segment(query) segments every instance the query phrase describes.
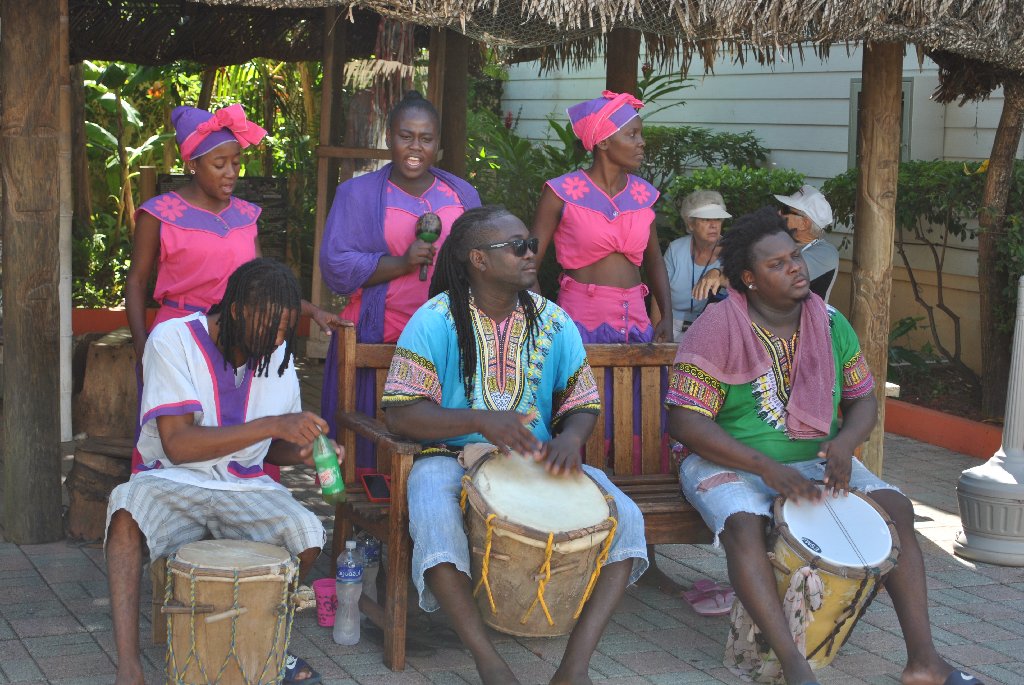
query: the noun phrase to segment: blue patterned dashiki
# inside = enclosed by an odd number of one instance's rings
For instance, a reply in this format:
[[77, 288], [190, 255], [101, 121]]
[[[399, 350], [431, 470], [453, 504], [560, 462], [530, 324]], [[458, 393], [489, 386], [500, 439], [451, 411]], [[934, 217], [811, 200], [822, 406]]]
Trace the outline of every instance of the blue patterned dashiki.
[[[470, 314], [477, 344], [477, 366], [475, 370], [471, 403], [467, 398], [460, 370], [460, 357], [455, 326], [447, 293], [443, 293], [428, 301], [415, 312], [399, 338], [381, 400], [382, 408], [401, 406], [427, 399], [445, 408], [464, 409], [512, 410], [524, 414], [536, 410], [537, 416], [529, 426], [536, 437], [545, 442], [551, 439], [553, 426], [575, 412], [599, 413], [600, 401], [596, 385], [579, 332], [567, 314], [555, 304], [536, 294], [532, 294], [539, 313], [538, 326], [532, 343], [523, 308], [518, 306], [502, 323], [493, 321], [470, 301]], [[451, 437], [440, 444], [429, 445], [424, 453], [453, 455], [468, 443], [487, 441], [479, 433]]]

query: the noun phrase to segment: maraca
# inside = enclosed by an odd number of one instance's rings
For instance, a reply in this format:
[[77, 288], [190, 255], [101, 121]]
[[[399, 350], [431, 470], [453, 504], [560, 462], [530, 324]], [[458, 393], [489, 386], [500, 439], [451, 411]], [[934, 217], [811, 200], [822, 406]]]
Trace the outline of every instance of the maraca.
[[[441, 219], [435, 214], [431, 212], [427, 212], [420, 216], [415, 225], [415, 232], [418, 239], [430, 244], [434, 243], [440, 236], [442, 229]], [[419, 281], [427, 281], [428, 264], [422, 264], [419, 273]]]

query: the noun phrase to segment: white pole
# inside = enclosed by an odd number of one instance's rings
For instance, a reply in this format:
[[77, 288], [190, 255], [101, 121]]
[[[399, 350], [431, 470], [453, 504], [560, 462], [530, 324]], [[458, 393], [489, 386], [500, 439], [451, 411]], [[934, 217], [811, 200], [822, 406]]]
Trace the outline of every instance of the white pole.
[[[67, 58], [61, 60], [62, 73], [59, 91], [59, 109], [61, 126], [58, 141], [59, 237], [58, 249], [59, 347], [59, 399], [60, 441], [65, 442], [72, 440], [71, 400], [72, 392], [72, 313], [71, 286], [72, 220], [73, 214], [72, 199], [71, 148], [71, 70]], [[66, 8], [61, 14], [62, 34], [66, 44], [68, 35], [67, 26], [68, 18]], [[87, 182], [86, 178], [79, 182]]]

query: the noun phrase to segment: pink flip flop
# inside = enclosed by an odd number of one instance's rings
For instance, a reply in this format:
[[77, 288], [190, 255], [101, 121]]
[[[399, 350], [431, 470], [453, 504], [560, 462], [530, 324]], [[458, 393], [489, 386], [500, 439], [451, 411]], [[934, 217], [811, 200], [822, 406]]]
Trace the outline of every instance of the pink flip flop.
[[720, 585], [709, 579], [699, 579], [693, 583], [693, 588], [684, 592], [683, 597], [691, 606], [697, 614], [704, 616], [717, 616], [730, 613], [735, 596], [731, 587], [727, 585]]

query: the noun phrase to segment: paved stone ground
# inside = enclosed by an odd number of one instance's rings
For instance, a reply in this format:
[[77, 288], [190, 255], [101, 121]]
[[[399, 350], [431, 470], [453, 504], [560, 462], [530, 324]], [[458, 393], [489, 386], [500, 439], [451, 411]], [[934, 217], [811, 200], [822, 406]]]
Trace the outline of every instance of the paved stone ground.
[[[971, 563], [951, 555], [952, 541], [959, 526], [954, 487], [960, 471], [979, 462], [968, 457], [889, 434], [886, 439], [885, 477], [902, 488], [915, 501], [920, 539], [925, 549], [931, 618], [936, 641], [945, 657], [995, 685], [1024, 685], [1024, 570]], [[56, 685], [88, 685], [113, 682], [114, 658], [105, 563], [99, 543], [61, 542], [23, 547], [0, 541], [0, 683], [52, 683]], [[598, 683], [675, 685], [742, 682], [720, 665], [729, 619], [699, 617], [683, 602], [642, 587], [629, 589], [592, 661], [591, 677]], [[321, 672], [327, 685], [430, 683], [458, 684], [479, 682], [470, 659], [441, 617], [417, 613], [410, 626], [418, 647], [411, 651], [405, 673], [390, 673], [381, 663], [381, 634], [364, 624], [363, 640], [353, 648], [334, 645], [328, 630], [317, 625], [314, 611], [297, 614], [291, 647]], [[832, 666], [819, 673], [823, 685], [889, 684], [898, 682], [905, 652], [891, 603], [883, 592], [873, 604]], [[564, 648], [566, 639], [516, 639], [494, 634], [499, 648], [524, 683], [544, 683], [551, 677]], [[723, 554], [710, 546], [659, 546], [659, 564], [682, 582], [707, 577], [720, 581], [727, 579]], [[288, 471], [285, 479], [297, 496], [312, 503], [330, 529], [329, 509], [317, 500], [312, 478], [306, 472]], [[144, 648], [148, 683], [162, 682], [164, 647]], [[318, 406], [317, 368], [306, 372], [304, 397], [310, 407]], [[144, 588], [141, 633], [146, 646], [150, 632], [148, 588]], [[321, 556], [312, 578], [330, 576], [330, 562]]]

